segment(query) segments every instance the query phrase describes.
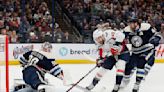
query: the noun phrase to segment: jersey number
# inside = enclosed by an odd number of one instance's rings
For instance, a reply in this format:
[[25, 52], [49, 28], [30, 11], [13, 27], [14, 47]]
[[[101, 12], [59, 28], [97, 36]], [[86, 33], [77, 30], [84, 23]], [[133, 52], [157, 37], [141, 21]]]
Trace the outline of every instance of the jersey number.
[[38, 58], [33, 56], [34, 55], [30, 55], [29, 58], [29, 65], [33, 65], [38, 63], [39, 61], [39, 59]]

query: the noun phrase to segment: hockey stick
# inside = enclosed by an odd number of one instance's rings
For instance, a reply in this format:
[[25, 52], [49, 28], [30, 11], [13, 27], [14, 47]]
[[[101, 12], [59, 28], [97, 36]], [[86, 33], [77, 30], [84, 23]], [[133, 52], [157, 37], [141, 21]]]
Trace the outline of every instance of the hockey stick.
[[[76, 86], [87, 76], [98, 67], [96, 66], [94, 67], [85, 75], [74, 84], [72, 84], [72, 86], [65, 92], [68, 92], [74, 88]], [[84, 53], [83, 55], [89, 60], [92, 61], [96, 61], [96, 59], [92, 58], [88, 55]]]
[[98, 67], [96, 66], [94, 67], [85, 75], [74, 84], [65, 92], [69, 92], [71, 90], [80, 82], [93, 71]]
[[[96, 66], [94, 67], [84, 76], [78, 81], [69, 88], [66, 92], [68, 92], [73, 89], [77, 84], [78, 86], [79, 81], [80, 82], [87, 76], [94, 70], [98, 67]], [[121, 53], [120, 54], [120, 55], [123, 54], [129, 53], [135, 51], [133, 50], [127, 50], [129, 51], [125, 51]], [[85, 54], [84, 53], [85, 57], [87, 57], [89, 60], [94, 61], [94, 59], [93, 59], [87, 55]], [[111, 54], [108, 56], [113, 56]]]
[[84, 87], [77, 85], [75, 87], [85, 92], [93, 92], [89, 90]]
[[104, 92], [106, 89], [107, 88], [103, 86], [103, 87], [95, 91], [91, 91], [87, 89], [86, 88], [79, 85], [76, 85], [75, 87], [85, 92]]
[[[78, 81], [69, 88], [66, 92], [69, 92], [71, 90], [80, 82], [87, 76], [94, 70], [98, 67], [96, 66], [94, 67], [84, 76]], [[86, 57], [93, 61], [95, 59], [90, 58], [89, 56], [85, 55], [86, 56], [88, 56]], [[129, 53], [131, 51], [126, 51], [122, 53], [121, 54]]]

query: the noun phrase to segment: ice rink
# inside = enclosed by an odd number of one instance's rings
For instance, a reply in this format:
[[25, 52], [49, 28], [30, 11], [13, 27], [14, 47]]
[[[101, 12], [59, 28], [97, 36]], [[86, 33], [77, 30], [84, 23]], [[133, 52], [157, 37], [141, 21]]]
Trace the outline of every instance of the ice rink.
[[[146, 78], [147, 79], [143, 82], [139, 92], [164, 92], [164, 72], [163, 74], [164, 68], [164, 64], [155, 64], [150, 73]], [[94, 64], [71, 64], [63, 65], [65, 64], [61, 65], [60, 65], [63, 69], [69, 71], [71, 75], [73, 82], [76, 82], [82, 77], [91, 69], [94, 67]], [[108, 72], [94, 89], [93, 91], [96, 92], [100, 92], [97, 90], [103, 89], [101, 88], [105, 88], [107, 89], [103, 91], [106, 92], [111, 92], [112, 89], [114, 85], [115, 79], [115, 68], [113, 68], [113, 70]], [[10, 72], [9, 76], [10, 80], [10, 89], [12, 89], [14, 83], [14, 79], [21, 79], [22, 77], [21, 71], [21, 67], [19, 66], [10, 66], [9, 68]], [[64, 92], [70, 87], [63, 87], [61, 81], [56, 81], [51, 77], [49, 77], [49, 78], [55, 87], [57, 89], [54, 91], [51, 92]], [[79, 83], [79, 85], [85, 87], [90, 84], [98, 68], [95, 70], [90, 74], [84, 80]], [[136, 76], [133, 76], [130, 83], [128, 87], [121, 91], [118, 92], [131, 92], [134, 83], [135, 77]], [[69, 91], [72, 92], [84, 92], [76, 88], [74, 88], [73, 91]], [[2, 83], [4, 84], [6, 84], [2, 82], [5, 80], [1, 80], [1, 87], [3, 86]], [[2, 78], [3, 76], [1, 75], [0, 77]]]

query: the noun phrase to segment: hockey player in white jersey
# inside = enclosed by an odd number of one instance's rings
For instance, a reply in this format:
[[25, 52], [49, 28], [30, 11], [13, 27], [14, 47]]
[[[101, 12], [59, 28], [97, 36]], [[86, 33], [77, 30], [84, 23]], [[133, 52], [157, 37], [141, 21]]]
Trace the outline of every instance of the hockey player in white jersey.
[[130, 54], [128, 53], [121, 53], [128, 50], [124, 42], [125, 36], [122, 32], [113, 30], [114, 29], [107, 29], [99, 28], [93, 32], [93, 38], [101, 53], [102, 51], [103, 48], [103, 53], [106, 53], [104, 58], [103, 56], [102, 58], [102, 53], [101, 54], [100, 52], [100, 57], [97, 60], [97, 66], [100, 67], [99, 70], [94, 78], [92, 82], [89, 86], [86, 87], [86, 89], [91, 90], [95, 87], [103, 76], [107, 71], [112, 69], [115, 64], [117, 69], [116, 72], [116, 81], [113, 89], [112, 92], [118, 92], [119, 90], [120, 85], [123, 77], [126, 63], [130, 60], [129, 59]]
[[[46, 42], [42, 45], [42, 46], [40, 51], [35, 51], [31, 49], [22, 50], [21, 55], [16, 54], [17, 51], [15, 50], [14, 54], [15, 58], [19, 59], [20, 62], [23, 67], [22, 74], [23, 72], [23, 78], [24, 82], [32, 88], [32, 89], [37, 91], [38, 92], [45, 92], [46, 88], [47, 87], [48, 87], [47, 83], [44, 78], [45, 73], [49, 73], [56, 77], [61, 78], [59, 79], [63, 80], [63, 71], [59, 65], [53, 62], [56, 60], [52, 57], [50, 59], [50, 55], [47, 53], [50, 53], [52, 49], [52, 45], [50, 43]], [[15, 87], [14, 92], [19, 92], [19, 91], [22, 87], [24, 88], [27, 86], [25, 85], [17, 85], [19, 86]], [[25, 91], [20, 91], [23, 92]]]
[[133, 67], [137, 67], [136, 78], [136, 82], [133, 89], [133, 92], [137, 92], [139, 91], [139, 87], [141, 83], [141, 80], [145, 77], [143, 76], [147, 75], [151, 68], [154, 64], [155, 56], [155, 47], [158, 46], [159, 42], [161, 38], [161, 37], [156, 31], [149, 23], [142, 23], [140, 24], [137, 19], [132, 19], [130, 22], [129, 26], [125, 27], [124, 32], [125, 30], [126, 37], [129, 41], [130, 44], [132, 44], [132, 54], [130, 58], [129, 63], [127, 63], [125, 71], [125, 75], [122, 82], [123, 86], [125, 86], [129, 83], [132, 71], [135, 68]]

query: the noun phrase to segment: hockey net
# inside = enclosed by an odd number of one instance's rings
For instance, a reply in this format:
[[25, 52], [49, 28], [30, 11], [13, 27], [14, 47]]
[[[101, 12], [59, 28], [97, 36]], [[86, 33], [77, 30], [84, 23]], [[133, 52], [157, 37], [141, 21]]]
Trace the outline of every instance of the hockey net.
[[8, 77], [9, 72], [8, 69], [9, 69], [8, 64], [8, 37], [4, 35], [0, 35], [0, 92], [9, 92], [9, 77], [8, 79], [9, 75]]

